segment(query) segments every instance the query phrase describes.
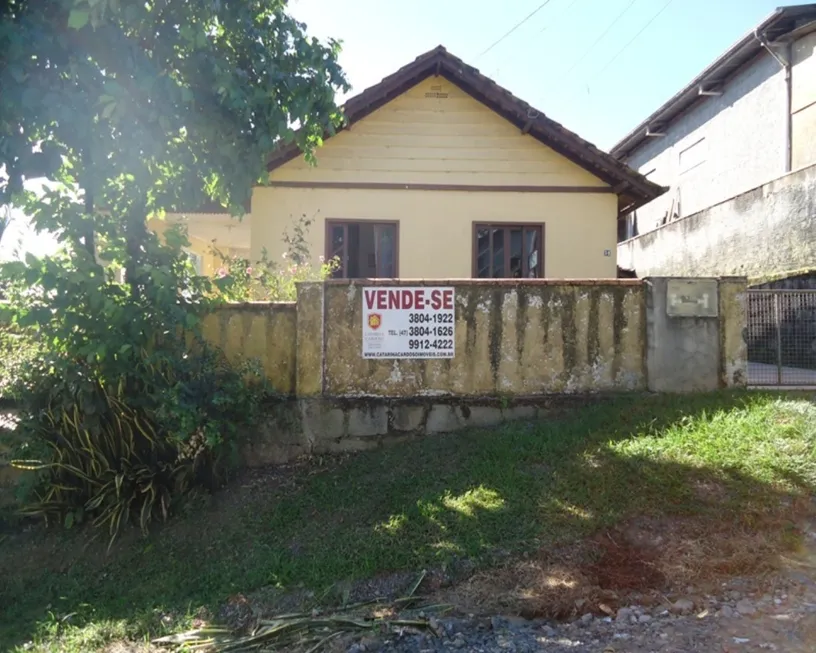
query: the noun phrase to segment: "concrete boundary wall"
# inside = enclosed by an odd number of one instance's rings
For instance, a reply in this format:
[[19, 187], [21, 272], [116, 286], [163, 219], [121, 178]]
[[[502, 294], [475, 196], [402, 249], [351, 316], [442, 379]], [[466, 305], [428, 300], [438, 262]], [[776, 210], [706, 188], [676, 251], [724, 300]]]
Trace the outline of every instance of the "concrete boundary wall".
[[[744, 386], [746, 381], [745, 318], [745, 278], [654, 278], [642, 280], [342, 280], [300, 284], [295, 305], [245, 305], [226, 307], [210, 319], [208, 335], [232, 358], [260, 353], [264, 367], [274, 375], [274, 384], [292, 398], [275, 407], [245, 455], [248, 465], [284, 462], [300, 455], [365, 450], [393, 442], [466, 428], [493, 426], [509, 420], [544, 420], [557, 409], [574, 408], [623, 392], [690, 392]], [[455, 356], [451, 359], [396, 360], [366, 359], [362, 356], [363, 287], [389, 288], [415, 286], [455, 288]], [[704, 289], [709, 296], [703, 314], [695, 315], [695, 305]], [[682, 283], [684, 298], [671, 297], [677, 282]]]
[[816, 164], [795, 171], [701, 211], [666, 224], [617, 244], [617, 258], [619, 266], [636, 272], [639, 277], [658, 276], [711, 276], [738, 275], [750, 277], [764, 277], [812, 267], [816, 258]]
[[[500, 396], [534, 396], [544, 394], [633, 390], [646, 389], [644, 286], [639, 280], [599, 280], [595, 281], [547, 280], [459, 280], [355, 282], [329, 282], [323, 286], [323, 359], [321, 393], [329, 397]], [[453, 287], [455, 291], [455, 355], [453, 359], [391, 360], [362, 359], [363, 287], [371, 285], [390, 288], [403, 286]]]
[[[513, 420], [538, 420], [625, 392], [689, 392], [746, 385], [746, 278], [656, 278], [641, 280], [409, 280], [340, 281], [299, 284], [297, 302], [226, 305], [205, 319], [203, 334], [232, 360], [257, 358], [282, 400], [272, 403], [267, 417], [245, 452], [245, 463], [255, 465], [285, 462], [301, 455], [365, 450], [404, 440], [473, 427], [487, 427]], [[445, 360], [369, 360], [362, 357], [362, 288], [373, 285], [385, 288], [409, 286], [451, 287], [455, 289], [455, 357]]]

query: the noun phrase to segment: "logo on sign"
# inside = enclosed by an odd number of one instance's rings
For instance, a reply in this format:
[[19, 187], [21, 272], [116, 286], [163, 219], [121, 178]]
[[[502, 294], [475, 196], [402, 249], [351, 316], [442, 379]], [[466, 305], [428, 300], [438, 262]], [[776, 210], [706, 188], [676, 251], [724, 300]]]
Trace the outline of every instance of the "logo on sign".
[[368, 315], [368, 326], [373, 330], [377, 330], [381, 326], [382, 322], [382, 318], [380, 314], [376, 313], [372, 313]]

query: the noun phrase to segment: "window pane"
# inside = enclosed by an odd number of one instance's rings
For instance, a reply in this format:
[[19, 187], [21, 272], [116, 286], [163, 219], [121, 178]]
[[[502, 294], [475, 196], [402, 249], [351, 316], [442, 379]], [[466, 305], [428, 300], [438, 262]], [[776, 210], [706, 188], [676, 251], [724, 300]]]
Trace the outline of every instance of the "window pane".
[[397, 243], [398, 225], [364, 221], [343, 223], [330, 223], [328, 252], [329, 258], [338, 258], [340, 265], [333, 275], [336, 278], [347, 278], [351, 279], [384, 277], [394, 278], [398, 275], [397, 264]]
[[541, 268], [540, 237], [540, 233], [538, 229], [527, 229], [525, 232], [526, 240], [525, 247], [527, 259], [528, 278], [535, 278], [541, 276], [540, 272]]
[[348, 240], [346, 252], [347, 252], [347, 272], [345, 276], [348, 278], [360, 278], [361, 261], [360, 234], [360, 223], [348, 223], [347, 228]]
[[477, 278], [491, 278], [490, 263], [490, 230], [483, 228], [477, 229], [477, 238]]
[[337, 259], [339, 263], [339, 267], [334, 271], [333, 276], [336, 278], [345, 278], [346, 263], [345, 240], [344, 236], [345, 232], [345, 225], [332, 225], [331, 229], [329, 259]]
[[509, 276], [512, 278], [521, 278], [523, 275], [523, 246], [522, 229], [510, 229], [510, 267]]
[[396, 276], [395, 271], [395, 251], [396, 229], [396, 225], [378, 225], [377, 229], [376, 254], [377, 263], [376, 266], [376, 273], [378, 277], [387, 278], [392, 278]]
[[492, 229], [492, 278], [504, 278], [505, 276], [504, 255], [505, 257], [504, 229]]

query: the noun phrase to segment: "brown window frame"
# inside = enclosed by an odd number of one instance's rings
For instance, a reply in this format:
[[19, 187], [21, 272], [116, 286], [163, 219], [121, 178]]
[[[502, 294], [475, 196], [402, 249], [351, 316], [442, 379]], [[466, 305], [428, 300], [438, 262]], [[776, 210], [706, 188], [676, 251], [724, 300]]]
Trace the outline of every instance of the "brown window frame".
[[[545, 238], [546, 234], [545, 223], [529, 222], [473, 222], [472, 226], [472, 278], [477, 279], [482, 277], [478, 277], [478, 230], [483, 229], [503, 229], [506, 233], [513, 229], [520, 229], [524, 230], [532, 228], [539, 229], [540, 254], [537, 266], [538, 276], [533, 278], [545, 278]], [[504, 270], [509, 271], [510, 267], [510, 248], [505, 246]], [[498, 278], [511, 279], [516, 277], [483, 277], [486, 278]], [[523, 270], [526, 265], [526, 256], [523, 256]], [[525, 241], [522, 236], [523, 247]], [[524, 276], [520, 278], [530, 278]]]
[[[394, 250], [394, 275], [392, 278], [399, 278], [399, 267], [400, 259], [399, 255], [400, 243], [400, 224], [398, 220], [360, 219], [330, 218], [325, 219], [325, 244], [324, 248], [326, 261], [330, 260], [332, 256], [332, 240], [331, 238], [332, 228], [338, 226], [347, 226], [351, 224], [388, 225], [395, 227]], [[341, 268], [346, 273], [348, 269], [348, 260], [342, 262]], [[348, 231], [346, 228], [345, 235], [345, 241], [348, 242]], [[337, 279], [347, 279], [350, 277], [345, 276], [339, 277], [338, 275]], [[374, 277], [377, 278], [388, 278], [390, 277]], [[346, 250], [346, 257], [349, 255]]]

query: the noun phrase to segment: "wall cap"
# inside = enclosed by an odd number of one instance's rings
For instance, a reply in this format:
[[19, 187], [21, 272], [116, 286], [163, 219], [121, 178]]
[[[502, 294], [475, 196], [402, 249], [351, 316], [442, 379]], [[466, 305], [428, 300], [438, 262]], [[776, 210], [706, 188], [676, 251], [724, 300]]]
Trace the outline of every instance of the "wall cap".
[[498, 287], [574, 286], [626, 286], [639, 287], [644, 283], [639, 279], [595, 278], [579, 279], [478, 279], [462, 278], [440, 279], [412, 279], [400, 278], [398, 279], [334, 279], [323, 282], [327, 286], [447, 286]]

